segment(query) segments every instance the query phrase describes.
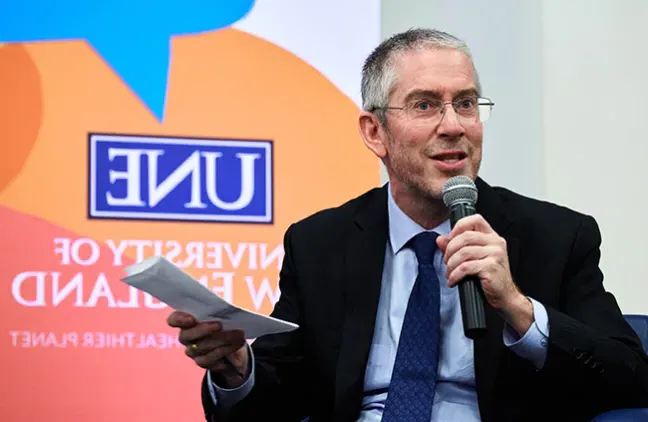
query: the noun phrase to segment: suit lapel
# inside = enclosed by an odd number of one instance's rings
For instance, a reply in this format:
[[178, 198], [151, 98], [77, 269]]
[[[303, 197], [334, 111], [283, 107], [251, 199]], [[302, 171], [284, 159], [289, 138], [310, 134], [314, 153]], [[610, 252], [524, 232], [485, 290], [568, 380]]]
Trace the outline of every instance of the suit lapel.
[[336, 376], [336, 408], [338, 412], [336, 420], [347, 420], [353, 418], [360, 407], [363, 391], [364, 375], [373, 335], [380, 293], [381, 282], [388, 231], [387, 202], [387, 188], [383, 187], [376, 191], [358, 211], [350, 232], [345, 253], [345, 283], [344, 288], [345, 316]]
[[[388, 230], [387, 199], [387, 187], [383, 187], [377, 190], [358, 211], [350, 232], [345, 252], [345, 283], [344, 288], [345, 316], [336, 376], [336, 420], [350, 420], [356, 417], [361, 405], [365, 370], [372, 340], [378, 306]], [[501, 358], [505, 347], [502, 340], [503, 320], [489, 305], [485, 304], [488, 331], [486, 335], [474, 342], [475, 373], [481, 414], [492, 414], [493, 393]], [[512, 229], [512, 220], [507, 216], [506, 205], [489, 185], [480, 179], [476, 182], [479, 192], [477, 210], [489, 223], [497, 233], [506, 239], [512, 276], [516, 280], [520, 241]]]
[[[481, 414], [492, 415], [492, 408], [494, 389], [499, 370], [501, 358], [505, 348], [503, 341], [503, 335], [504, 321], [491, 306], [485, 303], [485, 307], [487, 326], [487, 334], [482, 338], [474, 340], [474, 353], [476, 381]], [[498, 234], [506, 239], [510, 269], [514, 280], [516, 279], [520, 240], [514, 233], [512, 222], [507, 213], [506, 205], [492, 188], [481, 179], [477, 179], [476, 183], [479, 193], [477, 212], [482, 215], [491, 226]]]

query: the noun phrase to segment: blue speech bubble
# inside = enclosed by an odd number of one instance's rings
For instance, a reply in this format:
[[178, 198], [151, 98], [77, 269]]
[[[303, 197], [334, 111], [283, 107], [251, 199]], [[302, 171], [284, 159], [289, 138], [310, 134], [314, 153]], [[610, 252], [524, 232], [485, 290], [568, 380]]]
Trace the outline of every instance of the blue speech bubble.
[[112, 68], [159, 120], [163, 118], [165, 105], [170, 58], [170, 38], [174, 35], [194, 34], [218, 29], [231, 25], [246, 15], [253, 8], [254, 0], [32, 0], [0, 0], [0, 43], [30, 42], [85, 39]]

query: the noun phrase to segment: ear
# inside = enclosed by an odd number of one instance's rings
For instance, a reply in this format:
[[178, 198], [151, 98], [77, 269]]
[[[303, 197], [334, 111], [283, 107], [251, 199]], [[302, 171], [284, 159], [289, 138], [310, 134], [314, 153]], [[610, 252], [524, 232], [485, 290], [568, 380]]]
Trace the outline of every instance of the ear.
[[366, 111], [362, 111], [359, 116], [359, 130], [365, 144], [377, 157], [384, 159], [387, 154], [386, 141], [387, 143], [387, 134], [383, 126], [376, 115]]

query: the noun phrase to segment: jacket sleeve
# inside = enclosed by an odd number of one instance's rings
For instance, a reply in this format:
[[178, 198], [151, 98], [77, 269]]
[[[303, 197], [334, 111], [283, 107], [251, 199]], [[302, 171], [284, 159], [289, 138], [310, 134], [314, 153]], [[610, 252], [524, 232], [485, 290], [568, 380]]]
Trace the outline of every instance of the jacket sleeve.
[[648, 407], [648, 359], [636, 334], [626, 322], [614, 296], [604, 290], [603, 275], [599, 267], [601, 237], [597, 222], [587, 215], [582, 221], [575, 237], [571, 255], [566, 267], [560, 294], [560, 310], [547, 307], [550, 331], [549, 345], [545, 364], [540, 374], [551, 378], [552, 384], [574, 397], [580, 398], [590, 406], [596, 406], [599, 413], [612, 409], [638, 407]]
[[[209, 393], [206, 375], [203, 379], [202, 390], [202, 401], [206, 420], [211, 422], [222, 421], [232, 422], [262, 420], [269, 418], [284, 421], [300, 421], [309, 415], [309, 404], [308, 384], [305, 380], [304, 355], [301, 328], [291, 332], [269, 335], [258, 338], [252, 343], [255, 360], [255, 384], [248, 395], [232, 407], [227, 409], [215, 406]], [[290, 226], [284, 237], [284, 258], [279, 279], [280, 296], [271, 315], [277, 318], [296, 323], [301, 327], [298, 276], [293, 258], [292, 247], [293, 226]]]

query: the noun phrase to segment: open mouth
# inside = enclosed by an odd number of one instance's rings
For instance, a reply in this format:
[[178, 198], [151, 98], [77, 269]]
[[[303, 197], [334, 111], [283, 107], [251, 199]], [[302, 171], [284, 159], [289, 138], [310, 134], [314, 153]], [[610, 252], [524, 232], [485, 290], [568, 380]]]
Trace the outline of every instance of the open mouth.
[[467, 154], [462, 151], [449, 151], [432, 156], [432, 159], [443, 162], [448, 163], [453, 163], [458, 162], [466, 158], [467, 158]]

